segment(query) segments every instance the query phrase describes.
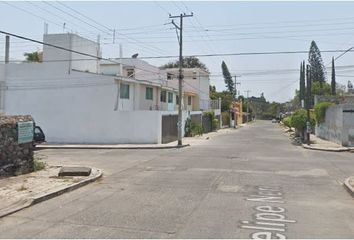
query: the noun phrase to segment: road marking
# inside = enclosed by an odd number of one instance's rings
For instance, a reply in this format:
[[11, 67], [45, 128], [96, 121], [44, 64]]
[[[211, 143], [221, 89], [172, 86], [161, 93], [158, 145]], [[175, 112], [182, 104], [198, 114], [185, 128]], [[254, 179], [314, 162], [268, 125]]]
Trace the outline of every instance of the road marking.
[[248, 201], [260, 203], [269, 203], [266, 205], [261, 205], [254, 208], [255, 212], [252, 217], [254, 221], [241, 221], [240, 228], [244, 229], [248, 229], [259, 230], [251, 234], [250, 238], [255, 239], [287, 239], [283, 232], [286, 232], [287, 224], [292, 223], [296, 223], [296, 221], [287, 218], [285, 214], [286, 210], [282, 207], [272, 205], [275, 204], [283, 204], [285, 203], [283, 191], [282, 191], [281, 187], [256, 186], [256, 194], [249, 195], [246, 199]]

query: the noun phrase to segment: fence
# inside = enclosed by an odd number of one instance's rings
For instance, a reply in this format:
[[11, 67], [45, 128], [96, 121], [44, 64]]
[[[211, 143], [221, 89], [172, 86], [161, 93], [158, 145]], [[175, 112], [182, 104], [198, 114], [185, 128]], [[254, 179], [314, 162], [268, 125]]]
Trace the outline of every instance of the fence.
[[220, 109], [221, 105], [221, 101], [220, 99], [216, 100], [213, 100], [207, 99], [205, 100], [200, 100], [200, 109], [204, 110], [219, 109]]

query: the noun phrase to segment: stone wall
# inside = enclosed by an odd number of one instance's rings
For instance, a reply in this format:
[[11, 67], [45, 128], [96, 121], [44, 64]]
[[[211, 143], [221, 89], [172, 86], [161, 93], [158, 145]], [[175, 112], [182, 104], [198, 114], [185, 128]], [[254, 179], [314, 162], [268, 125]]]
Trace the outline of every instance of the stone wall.
[[22, 174], [27, 173], [33, 171], [33, 151], [34, 147], [32, 142], [20, 144], [18, 144], [18, 136], [17, 123], [20, 122], [33, 121], [32, 116], [0, 116], [0, 176], [8, 176]]

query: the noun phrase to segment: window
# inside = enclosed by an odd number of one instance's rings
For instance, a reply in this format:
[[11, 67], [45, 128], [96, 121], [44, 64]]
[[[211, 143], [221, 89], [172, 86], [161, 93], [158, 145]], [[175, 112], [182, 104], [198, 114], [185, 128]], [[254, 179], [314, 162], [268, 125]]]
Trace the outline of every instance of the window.
[[178, 106], [179, 102], [179, 97], [180, 96], [176, 95], [176, 103]]
[[192, 97], [190, 96], [188, 96], [188, 105], [191, 105], [192, 103]]
[[121, 83], [120, 86], [120, 98], [123, 99], [129, 99], [129, 86], [130, 88], [129, 84], [125, 84]]
[[167, 80], [172, 80], [173, 78], [173, 74], [169, 73], [167, 73]]
[[146, 87], [146, 100], [153, 100], [153, 88], [149, 87]]
[[134, 78], [135, 76], [135, 74], [134, 69], [127, 69], [127, 77], [129, 77]]
[[193, 79], [197, 79], [197, 72], [193, 71]]
[[166, 102], [166, 91], [161, 91], [160, 101], [162, 102]]
[[172, 92], [168, 92], [168, 103], [173, 103], [173, 93]]

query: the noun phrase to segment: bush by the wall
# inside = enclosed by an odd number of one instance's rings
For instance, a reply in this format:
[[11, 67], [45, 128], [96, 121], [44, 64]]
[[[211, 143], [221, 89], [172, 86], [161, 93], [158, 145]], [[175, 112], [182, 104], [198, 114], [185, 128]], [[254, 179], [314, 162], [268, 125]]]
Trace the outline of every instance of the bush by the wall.
[[[290, 123], [291, 127], [293, 127], [297, 130], [301, 132], [305, 130], [306, 129], [307, 115], [307, 111], [304, 109], [297, 109], [291, 117]], [[311, 127], [314, 127], [316, 122], [315, 119], [314, 113], [312, 112], [310, 112], [310, 123]]]
[[295, 128], [297, 130], [301, 132], [306, 128], [307, 117], [307, 113], [306, 110], [302, 109], [300, 109], [295, 111], [291, 118], [291, 126]]
[[189, 117], [186, 121], [185, 126], [185, 137], [193, 137], [197, 135], [201, 136], [203, 133], [203, 128], [201, 124], [193, 122]]
[[287, 117], [283, 119], [283, 122], [285, 126], [290, 128], [291, 126], [291, 117]]
[[213, 130], [215, 130], [219, 129], [220, 126], [219, 121], [218, 119], [214, 118], [212, 122], [212, 126]]
[[223, 112], [221, 113], [222, 117], [222, 125], [226, 126], [225, 125], [229, 126], [230, 124], [230, 116], [228, 112]]
[[328, 102], [320, 102], [314, 106], [315, 113], [315, 117], [317, 124], [319, 124], [325, 121], [325, 117], [326, 111], [329, 106], [333, 105], [332, 103]]

